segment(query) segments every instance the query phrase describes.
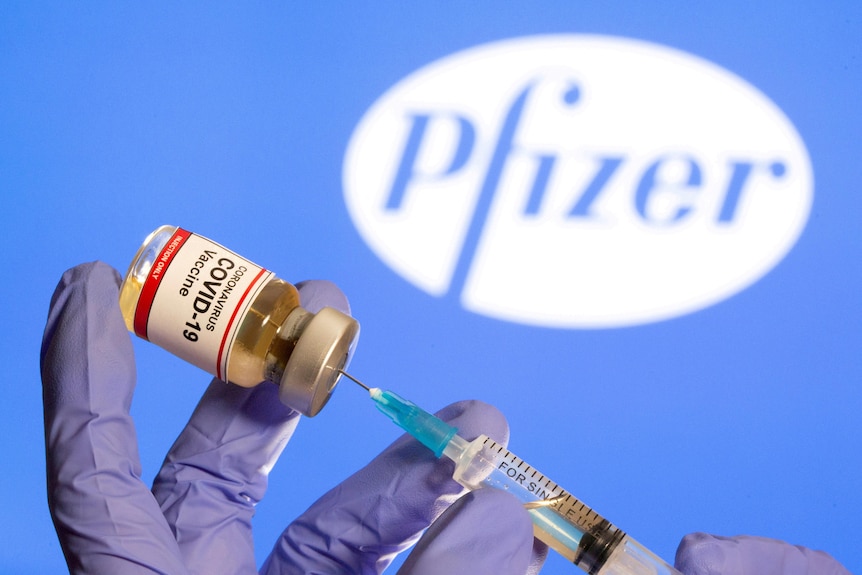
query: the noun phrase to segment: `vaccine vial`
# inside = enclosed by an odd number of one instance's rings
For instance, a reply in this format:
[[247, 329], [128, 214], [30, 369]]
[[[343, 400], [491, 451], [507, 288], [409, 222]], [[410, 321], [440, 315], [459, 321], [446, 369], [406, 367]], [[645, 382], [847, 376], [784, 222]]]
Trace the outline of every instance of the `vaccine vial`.
[[120, 289], [120, 306], [128, 329], [140, 337], [152, 342], [221, 379], [245, 387], [252, 387], [267, 381], [278, 384], [281, 402], [308, 416], [315, 416], [326, 403], [352, 355], [359, 334], [359, 325], [352, 317], [327, 306], [315, 314], [301, 308], [299, 294], [293, 285], [278, 278], [271, 272], [206, 238], [175, 226], [161, 226], [148, 236], [132, 261]]

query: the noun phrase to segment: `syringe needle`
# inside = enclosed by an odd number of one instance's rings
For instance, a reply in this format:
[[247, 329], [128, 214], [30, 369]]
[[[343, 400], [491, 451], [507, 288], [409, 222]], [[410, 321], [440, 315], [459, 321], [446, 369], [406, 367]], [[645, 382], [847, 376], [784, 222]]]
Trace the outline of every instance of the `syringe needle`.
[[348, 373], [344, 371], [339, 369], [338, 371], [344, 376], [356, 383], [360, 386], [364, 388], [366, 390], [370, 392], [371, 388], [360, 381]]

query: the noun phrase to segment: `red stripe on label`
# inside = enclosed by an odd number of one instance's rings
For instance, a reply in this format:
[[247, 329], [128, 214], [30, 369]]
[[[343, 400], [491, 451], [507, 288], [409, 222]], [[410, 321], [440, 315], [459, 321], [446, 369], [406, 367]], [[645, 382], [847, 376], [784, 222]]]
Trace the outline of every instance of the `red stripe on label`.
[[226, 381], [224, 371], [226, 371], [227, 366], [222, 371], [222, 360], [225, 350], [225, 344], [232, 331], [232, 326], [245, 300], [264, 274], [268, 273], [266, 269], [262, 269], [253, 279], [248, 287], [243, 293], [236, 305], [232, 314], [227, 324], [222, 341], [219, 348], [216, 366], [216, 374], [217, 378]]
[[155, 261], [143, 285], [136, 307], [133, 325], [136, 335], [147, 340], [147, 327], [151, 308], [162, 279], [166, 270], [181, 247], [192, 234], [185, 230], [178, 228], [175, 233], [167, 243]]

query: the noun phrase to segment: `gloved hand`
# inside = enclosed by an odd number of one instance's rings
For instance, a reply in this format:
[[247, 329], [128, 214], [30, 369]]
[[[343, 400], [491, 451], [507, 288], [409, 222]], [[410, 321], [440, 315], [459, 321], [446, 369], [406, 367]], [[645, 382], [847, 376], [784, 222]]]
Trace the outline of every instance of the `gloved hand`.
[[[299, 415], [280, 403], [275, 385], [263, 384], [249, 390], [213, 380], [166, 459], [151, 491], [142, 482], [134, 425], [129, 413], [136, 377], [132, 345], [117, 304], [119, 275], [103, 263], [74, 267], [64, 275], [52, 299], [41, 352], [49, 508], [71, 573], [170, 573], [242, 574], [255, 572], [251, 526], [254, 507], [264, 495], [268, 473], [297, 426]], [[461, 490], [451, 478], [451, 467], [409, 437], [402, 437], [357, 473], [325, 495], [285, 530], [262, 569], [263, 573], [379, 573], [397, 553], [419, 541], [401, 571], [409, 574], [464, 573], [520, 574], [538, 571], [547, 549], [533, 541], [530, 519], [520, 504], [509, 494], [489, 490], [470, 493], [449, 507]], [[445, 408], [438, 415], [458, 427], [468, 440], [483, 432], [503, 442], [509, 433], [504, 417], [494, 408], [478, 402], [461, 402]], [[347, 301], [336, 287], [322, 281], [299, 286], [303, 305], [312, 312], [327, 304], [347, 312]]]
[[675, 565], [677, 569], [686, 575], [850, 575], [849, 571], [828, 554], [824, 552], [812, 550], [771, 539], [749, 536], [721, 537], [700, 533], [694, 533], [684, 537], [676, 553]]

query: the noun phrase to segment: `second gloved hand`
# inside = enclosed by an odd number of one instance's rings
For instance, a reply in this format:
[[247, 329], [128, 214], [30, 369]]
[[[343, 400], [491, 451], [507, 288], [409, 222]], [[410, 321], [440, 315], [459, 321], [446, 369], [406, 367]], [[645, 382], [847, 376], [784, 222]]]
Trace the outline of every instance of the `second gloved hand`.
[[722, 537], [701, 533], [693, 533], [685, 537], [680, 544], [676, 556], [676, 567], [686, 575], [850, 575], [849, 571], [827, 553], [813, 550], [768, 538], [749, 536]]

